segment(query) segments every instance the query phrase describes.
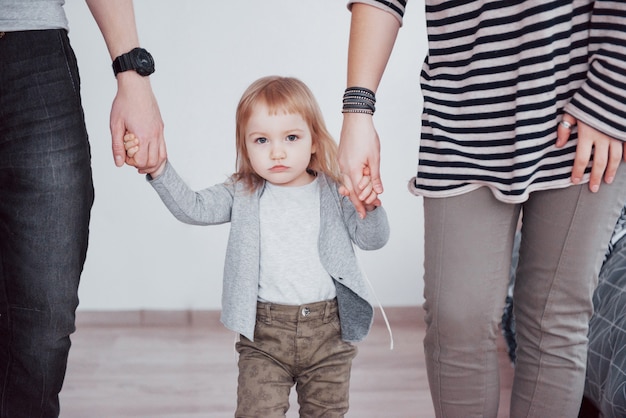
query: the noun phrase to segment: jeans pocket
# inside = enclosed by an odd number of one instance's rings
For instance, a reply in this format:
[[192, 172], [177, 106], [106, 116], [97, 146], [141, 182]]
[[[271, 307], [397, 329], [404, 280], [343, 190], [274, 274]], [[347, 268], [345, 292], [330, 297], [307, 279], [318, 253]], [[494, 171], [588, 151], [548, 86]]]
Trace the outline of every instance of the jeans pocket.
[[341, 325], [340, 320], [338, 317], [334, 317], [329, 323], [330, 326], [336, 331], [340, 333], [341, 331]]

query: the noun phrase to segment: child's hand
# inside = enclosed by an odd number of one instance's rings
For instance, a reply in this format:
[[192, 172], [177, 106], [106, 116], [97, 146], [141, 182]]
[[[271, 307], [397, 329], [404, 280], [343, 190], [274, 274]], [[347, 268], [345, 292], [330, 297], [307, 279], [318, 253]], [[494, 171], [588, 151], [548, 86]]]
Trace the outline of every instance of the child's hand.
[[[364, 175], [361, 184], [363, 186], [363, 190], [360, 196], [367, 196], [363, 202], [365, 208], [367, 212], [373, 211], [376, 207], [381, 206], [381, 202], [379, 198], [378, 199], [378, 194], [374, 190], [370, 175]], [[339, 188], [339, 193], [345, 197], [349, 197], [350, 193], [348, 189], [342, 185]]]
[[361, 193], [359, 195], [359, 200], [361, 200], [367, 212], [372, 211], [378, 206], [381, 206], [381, 202], [378, 197], [378, 193], [374, 189], [374, 187], [370, 173], [370, 168], [366, 166], [363, 170], [363, 177], [359, 185], [361, 189]]
[[[124, 136], [123, 142], [126, 152], [127, 158], [126, 160], [127, 164], [133, 165], [132, 162], [135, 155], [139, 150], [139, 141], [137, 137], [133, 133], [127, 132]], [[158, 177], [162, 172], [165, 166], [165, 160], [155, 171], [149, 173], [152, 178]]]
[[136, 138], [134, 134], [127, 132], [124, 136], [123, 141], [126, 153], [128, 159], [132, 159], [139, 150], [139, 142], [138, 138]]
[[363, 177], [361, 185], [365, 184], [367, 182], [366, 186], [364, 186], [362, 191], [359, 197], [366, 197], [363, 201], [364, 206], [367, 212], [374, 211], [376, 207], [381, 206], [381, 202], [379, 198], [378, 199], [378, 194], [374, 191], [373, 184], [369, 175]]

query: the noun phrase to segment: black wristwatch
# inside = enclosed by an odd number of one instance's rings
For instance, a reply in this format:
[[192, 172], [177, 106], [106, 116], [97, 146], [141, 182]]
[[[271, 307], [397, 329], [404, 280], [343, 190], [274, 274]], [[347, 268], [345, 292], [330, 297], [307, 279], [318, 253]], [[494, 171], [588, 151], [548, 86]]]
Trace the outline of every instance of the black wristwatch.
[[117, 57], [112, 64], [113, 70], [115, 77], [120, 72], [131, 70], [135, 71], [142, 76], [147, 76], [151, 74], [155, 71], [154, 60], [150, 53], [146, 50], [142, 48], [134, 48], [133, 50]]

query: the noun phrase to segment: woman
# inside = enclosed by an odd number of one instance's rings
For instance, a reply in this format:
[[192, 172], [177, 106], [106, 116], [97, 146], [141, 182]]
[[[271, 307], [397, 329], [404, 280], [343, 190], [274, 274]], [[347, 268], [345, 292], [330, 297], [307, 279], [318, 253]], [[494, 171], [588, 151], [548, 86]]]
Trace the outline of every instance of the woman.
[[[507, 289], [512, 245], [519, 216], [523, 212], [521, 249], [514, 294], [518, 347], [510, 417], [576, 417], [584, 387], [588, 320], [592, 312], [592, 294], [602, 259], [615, 222], [626, 199], [626, 171], [621, 163], [626, 137], [626, 42], [624, 34], [626, 3], [605, 1], [425, 1], [429, 52], [421, 73], [424, 104], [418, 174], [410, 183], [412, 192], [424, 198], [425, 228], [425, 305], [427, 328], [424, 344], [430, 387], [437, 417], [496, 417], [499, 392], [496, 345], [497, 331]], [[347, 92], [370, 90], [369, 101], [365, 97], [344, 99], [344, 118], [340, 146], [340, 165], [355, 204], [370, 201], [383, 191], [379, 173], [380, 144], [373, 123], [375, 94], [402, 21], [406, 1], [350, 1], [352, 14], [348, 66]], [[375, 193], [361, 192], [362, 174], [370, 174]]]

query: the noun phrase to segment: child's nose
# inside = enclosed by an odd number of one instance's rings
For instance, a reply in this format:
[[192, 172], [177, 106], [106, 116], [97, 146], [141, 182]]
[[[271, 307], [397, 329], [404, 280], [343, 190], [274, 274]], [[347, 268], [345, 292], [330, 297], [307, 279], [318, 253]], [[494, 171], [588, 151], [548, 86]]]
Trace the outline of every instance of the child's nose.
[[273, 146], [272, 149], [271, 154], [271, 158], [274, 159], [284, 159], [286, 155], [284, 149], [280, 146]]

